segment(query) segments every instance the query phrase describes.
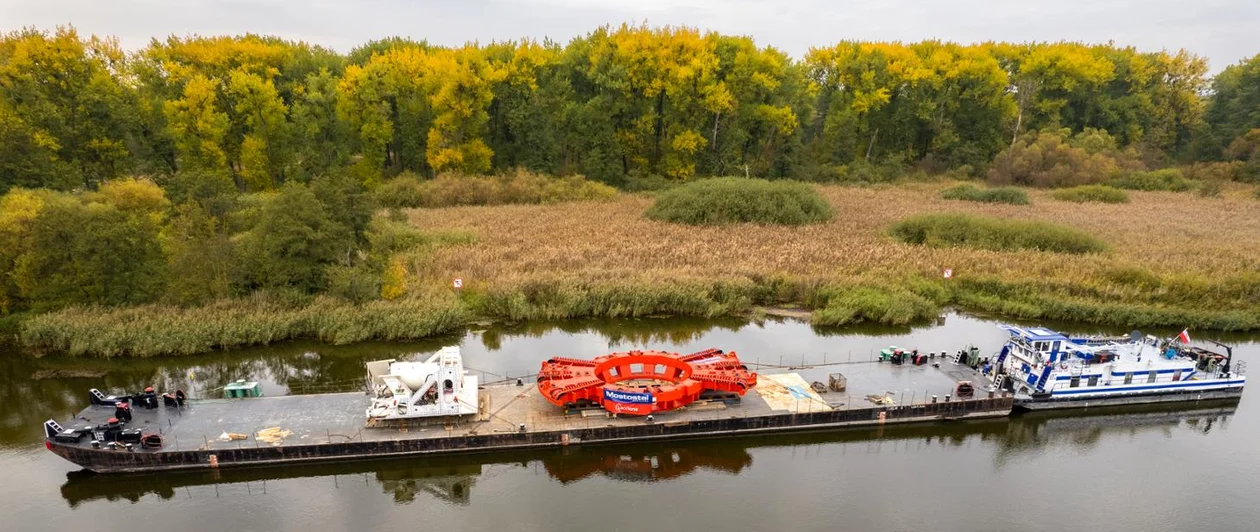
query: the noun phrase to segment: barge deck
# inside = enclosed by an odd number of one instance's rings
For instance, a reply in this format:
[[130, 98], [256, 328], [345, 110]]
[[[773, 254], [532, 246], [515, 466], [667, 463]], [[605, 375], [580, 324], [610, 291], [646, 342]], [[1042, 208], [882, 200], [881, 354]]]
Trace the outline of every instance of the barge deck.
[[[602, 410], [564, 410], [549, 404], [532, 383], [483, 386], [477, 415], [373, 427], [365, 426], [365, 409], [371, 400], [363, 393], [348, 393], [189, 401], [181, 408], [137, 409], [128, 427], [162, 435], [163, 447], [156, 450], [95, 448], [85, 440], [69, 444], [48, 439], [48, 448], [69, 461], [96, 472], [124, 472], [225, 467], [551, 447], [654, 440], [718, 437], [734, 434], [772, 433], [856, 426], [1007, 416], [1012, 410], [1013, 398], [977, 387], [974, 398], [950, 397], [959, 381], [986, 383], [982, 375], [966, 366], [940, 360], [940, 366], [864, 362], [828, 367], [798, 368], [760, 375], [759, 385], [738, 401], [707, 401], [647, 418], [610, 416]], [[97, 426], [113, 416], [114, 407], [92, 406], [61, 424], [67, 428]], [[828, 382], [829, 370], [841, 370], [847, 383], [846, 391], [817, 393], [809, 386], [813, 382]], [[220, 440], [224, 433], [246, 435], [244, 440]], [[267, 428], [283, 438], [257, 438]]]

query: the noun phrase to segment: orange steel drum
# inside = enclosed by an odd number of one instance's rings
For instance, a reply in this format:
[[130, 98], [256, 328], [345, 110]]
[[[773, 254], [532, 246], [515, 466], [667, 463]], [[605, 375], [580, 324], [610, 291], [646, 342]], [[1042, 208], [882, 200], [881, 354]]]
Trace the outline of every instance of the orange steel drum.
[[672, 410], [694, 402], [705, 391], [733, 392], [742, 395], [756, 384], [756, 373], [749, 372], [734, 352], [726, 353], [716, 348], [686, 355], [660, 351], [634, 351], [608, 354], [591, 360], [556, 357], [543, 362], [538, 375], [538, 388], [543, 397], [553, 404], [563, 407], [599, 405], [611, 413], [642, 415]]

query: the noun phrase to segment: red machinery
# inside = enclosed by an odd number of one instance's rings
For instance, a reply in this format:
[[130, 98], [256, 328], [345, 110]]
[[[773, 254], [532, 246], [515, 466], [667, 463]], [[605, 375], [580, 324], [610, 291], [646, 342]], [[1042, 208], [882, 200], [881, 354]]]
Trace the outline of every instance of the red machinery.
[[549, 402], [562, 407], [599, 405], [609, 412], [640, 415], [672, 410], [694, 402], [705, 391], [733, 392], [742, 395], [756, 384], [756, 373], [749, 372], [734, 352], [726, 353], [716, 348], [686, 355], [660, 351], [634, 351], [610, 354], [587, 360], [558, 357], [543, 362], [538, 377], [538, 390]]

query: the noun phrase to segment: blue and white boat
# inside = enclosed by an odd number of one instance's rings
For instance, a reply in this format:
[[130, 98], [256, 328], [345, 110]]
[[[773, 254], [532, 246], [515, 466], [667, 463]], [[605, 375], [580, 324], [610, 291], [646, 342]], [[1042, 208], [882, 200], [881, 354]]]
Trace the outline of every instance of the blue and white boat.
[[1232, 361], [1232, 349], [1225, 345], [1225, 354], [1197, 347], [1191, 347], [1174, 339], [1161, 339], [1136, 333], [1125, 339], [1074, 338], [1046, 328], [1000, 325], [1011, 334], [993, 365], [994, 384], [1015, 394], [1015, 404], [1018, 409], [1035, 410], [1097, 406], [1240, 398], [1245, 384], [1244, 363]]

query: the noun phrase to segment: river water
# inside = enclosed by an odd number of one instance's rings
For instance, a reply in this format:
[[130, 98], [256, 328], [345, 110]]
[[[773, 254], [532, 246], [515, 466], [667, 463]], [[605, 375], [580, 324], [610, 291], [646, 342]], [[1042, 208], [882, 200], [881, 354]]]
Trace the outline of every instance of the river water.
[[[461, 344], [466, 366], [489, 381], [528, 376], [549, 356], [591, 357], [611, 351], [646, 347], [682, 351], [714, 347], [737, 351], [747, 363], [794, 365], [859, 360], [890, 344], [930, 351], [955, 350], [971, 342], [992, 354], [1006, 338], [993, 321], [951, 314], [940, 321], [911, 328], [851, 328], [820, 330], [790, 319], [765, 321], [652, 319], [585, 321], [492, 328], [418, 343], [365, 344], [337, 347], [302, 341], [191, 357], [129, 360], [34, 358], [0, 346], [0, 513], [2, 530], [351, 530], [1103, 530], [1256, 530], [1260, 514], [1255, 498], [1260, 480], [1260, 410], [1253, 385], [1238, 406], [1104, 410], [1082, 415], [1029, 415], [988, 421], [739, 438], [270, 468], [116, 476], [87, 474], [43, 449], [41, 421], [65, 416], [85, 406], [89, 387], [135, 390], [145, 386], [172, 387], [191, 378], [193, 395], [216, 396], [218, 387], [239, 377], [261, 381], [267, 395], [357, 390], [364, 361], [433, 352], [444, 345]], [[1260, 336], [1195, 334], [1196, 338], [1233, 342], [1236, 360], [1260, 364]], [[1076, 328], [1074, 332], [1116, 334], [1126, 331]]]

